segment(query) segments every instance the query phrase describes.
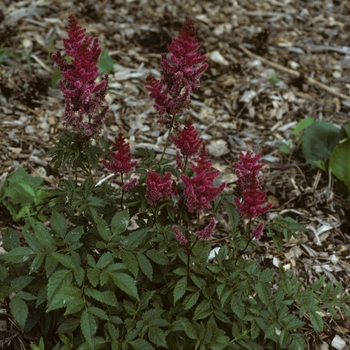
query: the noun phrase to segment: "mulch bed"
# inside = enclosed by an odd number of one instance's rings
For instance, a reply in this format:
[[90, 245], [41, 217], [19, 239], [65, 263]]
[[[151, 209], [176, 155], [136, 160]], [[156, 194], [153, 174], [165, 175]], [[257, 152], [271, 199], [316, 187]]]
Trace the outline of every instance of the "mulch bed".
[[[201, 86], [193, 95], [190, 114], [197, 129], [206, 141], [214, 166], [221, 170], [222, 176], [231, 188], [235, 186], [234, 162], [238, 160], [239, 152], [250, 149], [263, 154], [265, 181], [273, 208], [267, 219], [276, 214], [293, 217], [308, 228], [300, 241], [286, 242], [284, 254], [279, 254], [268, 240], [262, 239], [265, 248], [260, 259], [267, 265], [279, 262], [295, 271], [299, 278], [311, 284], [318, 276], [325, 274], [328, 280], [341, 281], [347, 292], [350, 285], [350, 205], [333, 191], [333, 181], [325, 174], [306, 163], [299, 151], [285, 156], [278, 147], [293, 140], [293, 130], [299, 121], [309, 116], [342, 126], [349, 122], [350, 108], [350, 6], [349, 0], [279, 1], [222, 0], [212, 1], [166, 1], [162, 0], [128, 1], [87, 0], [83, 1], [49, 0], [2, 1], [0, 3], [0, 53], [0, 187], [8, 176], [21, 164], [29, 173], [43, 177], [48, 186], [55, 186], [69, 170], [63, 169], [59, 174], [52, 169], [46, 152], [58, 138], [62, 128], [63, 101], [61, 92], [51, 86], [51, 78], [55, 68], [50, 56], [52, 52], [63, 49], [61, 38], [65, 36], [68, 13], [73, 13], [89, 34], [99, 38], [102, 48], [115, 59], [114, 72], [109, 75], [110, 81], [108, 99], [110, 110], [103, 134], [112, 141], [119, 131], [125, 134], [133, 147], [140, 146], [151, 147], [161, 151], [165, 141], [164, 128], [154, 123], [157, 117], [145, 87], [145, 78], [150, 73], [158, 75], [161, 52], [167, 51], [166, 45], [177, 35], [181, 26], [187, 18], [193, 19], [202, 46], [200, 51], [206, 54], [210, 66], [203, 76]], [[350, 349], [350, 320], [344, 317], [336, 320], [325, 315], [326, 329], [320, 334], [310, 333], [306, 335], [310, 349]], [[18, 223], [13, 222], [5, 207], [0, 207], [0, 236], [7, 226], [20, 230]], [[336, 347], [335, 340], [338, 336], [346, 342], [345, 347]], [[103, 178], [108, 173], [101, 167], [99, 177]]]

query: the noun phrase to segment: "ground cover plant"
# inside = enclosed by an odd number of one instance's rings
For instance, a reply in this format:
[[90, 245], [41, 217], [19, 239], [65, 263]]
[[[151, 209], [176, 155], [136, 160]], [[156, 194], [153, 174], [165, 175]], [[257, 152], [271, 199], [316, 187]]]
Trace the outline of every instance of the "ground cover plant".
[[[64, 40], [66, 54], [72, 58], [70, 63], [58, 53], [52, 56], [64, 77], [59, 84], [65, 98], [64, 124], [67, 128], [49, 154], [56, 169], [64, 165], [72, 167], [75, 176], [62, 182], [57, 189], [41, 193], [29, 186], [25, 190], [34, 197], [25, 208], [11, 207], [11, 215], [25, 221], [22, 240], [9, 228], [5, 234], [3, 246], [7, 252], [2, 258], [0, 277], [2, 281], [1, 298], [7, 298], [14, 318], [23, 332], [33, 334], [32, 349], [149, 349], [160, 348], [183, 349], [304, 349], [303, 328], [308, 323], [317, 331], [323, 330], [323, 320], [319, 313], [327, 310], [335, 317], [340, 310], [349, 311], [340, 281], [336, 286], [322, 277], [310, 286], [302, 284], [289, 270], [268, 268], [262, 269], [252, 256], [257, 241], [265, 235], [273, 239], [277, 248], [282, 249], [282, 240], [288, 240], [304, 228], [292, 219], [278, 216], [266, 224], [260, 217], [272, 207], [267, 202], [260, 171], [263, 166], [259, 161], [261, 155], [248, 150], [240, 155], [235, 164], [238, 180], [235, 194], [228, 191], [207, 154], [205, 143], [185, 113], [191, 102], [191, 92], [199, 87], [201, 75], [207, 68], [206, 57], [201, 54], [192, 21], [186, 21], [178, 37], [168, 46], [169, 54], [162, 54], [160, 80], [150, 75], [145, 82], [158, 114], [158, 121], [169, 135], [160, 158], [153, 150], [138, 148], [135, 159], [123, 134], [119, 134], [111, 146], [99, 133], [108, 109], [104, 100], [108, 87], [108, 77], [99, 75], [97, 64], [101, 50], [97, 39], [86, 35], [72, 14], [69, 18], [68, 38]], [[228, 216], [231, 226], [221, 229], [225, 234], [225, 243], [213, 249], [210, 243], [217, 225], [215, 215], [220, 212]], [[8, 181], [2, 197], [5, 205], [16, 197], [16, 190], [29, 175], [22, 173]], [[94, 175], [101, 164], [109, 171], [120, 178], [121, 187], [117, 190], [106, 181], [98, 183]], [[177, 150], [175, 160], [165, 154], [172, 140]], [[83, 171], [86, 181], [78, 182], [78, 176]]]

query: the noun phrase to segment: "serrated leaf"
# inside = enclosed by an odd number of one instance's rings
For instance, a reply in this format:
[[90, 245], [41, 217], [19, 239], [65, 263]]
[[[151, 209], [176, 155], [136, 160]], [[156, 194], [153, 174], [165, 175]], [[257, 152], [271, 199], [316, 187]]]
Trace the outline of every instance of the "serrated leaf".
[[0, 281], [4, 281], [7, 277], [8, 273], [7, 269], [4, 267], [6, 266], [0, 265]]
[[255, 285], [255, 287], [256, 291], [261, 301], [266, 305], [268, 306], [271, 293], [271, 290], [269, 284], [260, 282]]
[[141, 230], [134, 231], [130, 233], [127, 237], [126, 248], [132, 251], [139, 247], [139, 246], [146, 237], [149, 230], [150, 229], [139, 229]]
[[95, 319], [93, 315], [91, 314], [85, 309], [82, 313], [80, 321], [81, 330], [85, 338], [90, 345], [92, 345], [92, 338], [95, 334], [97, 330], [97, 324]]
[[113, 235], [119, 235], [124, 232], [127, 228], [129, 224], [129, 215], [127, 211], [122, 211], [117, 213], [113, 216], [111, 224], [111, 228]]
[[197, 302], [199, 298], [200, 295], [199, 292], [198, 292], [191, 294], [187, 295], [183, 302], [183, 305], [186, 310], [188, 310], [192, 308]]
[[135, 280], [133, 278], [126, 274], [121, 272], [109, 272], [109, 276], [111, 277], [113, 281], [116, 286], [127, 294], [135, 298], [139, 301], [140, 300], [139, 298]]
[[150, 327], [148, 331], [148, 337], [152, 342], [153, 343], [159, 347], [168, 348], [164, 332], [161, 328], [157, 327]]
[[38, 254], [33, 260], [31, 264], [29, 274], [31, 274], [35, 271], [39, 270], [39, 269], [43, 263], [44, 259], [45, 259], [45, 255], [43, 254]]
[[11, 286], [15, 291], [19, 291], [25, 288], [31, 282], [35, 279], [35, 277], [27, 276], [21, 276], [17, 278], [16, 278], [11, 281]]
[[23, 263], [28, 260], [37, 254], [34, 251], [27, 247], [17, 247], [12, 250], [4, 255], [0, 256], [0, 259], [7, 261], [14, 264], [19, 263]]
[[87, 271], [87, 275], [89, 282], [93, 285], [91, 286], [96, 287], [98, 285], [100, 277], [100, 270], [99, 270], [95, 268], [88, 268]]
[[88, 296], [93, 298], [98, 301], [107, 305], [113, 306], [117, 306], [118, 304], [117, 299], [115, 295], [112, 291], [100, 291], [89, 287], [85, 287], [84, 289], [84, 293]]
[[39, 222], [35, 222], [33, 226], [35, 233], [34, 231], [35, 236], [38, 240], [42, 247], [46, 248], [46, 250], [51, 250], [55, 249], [55, 245], [53, 243], [53, 238], [51, 234], [49, 232], [47, 228], [43, 223]]
[[124, 251], [122, 254], [122, 260], [128, 269], [134, 276], [135, 277], [137, 276], [139, 271], [138, 267], [138, 263], [136, 258], [134, 254], [128, 251]]
[[102, 254], [102, 255], [99, 259], [96, 265], [96, 268], [101, 269], [105, 268], [106, 267], [111, 263], [113, 262], [114, 256], [111, 252], [106, 252]]
[[59, 213], [55, 210], [52, 211], [51, 222], [51, 227], [55, 232], [58, 236], [64, 238], [66, 234], [67, 230], [67, 225], [65, 217], [61, 214]]
[[197, 329], [195, 325], [191, 323], [182, 323], [183, 326], [186, 334], [190, 339], [197, 340], [198, 338], [198, 334]]
[[80, 322], [80, 320], [75, 318], [69, 318], [67, 319], [61, 323], [57, 330], [57, 333], [70, 333], [74, 332], [77, 327], [79, 326]]
[[68, 255], [55, 252], [52, 252], [51, 256], [64, 266], [72, 270], [76, 268], [76, 265], [75, 265], [73, 260], [71, 256]]
[[137, 339], [135, 340], [129, 341], [129, 343], [132, 347], [135, 350], [155, 350], [153, 346], [150, 343], [143, 339]]
[[22, 330], [23, 330], [28, 316], [28, 307], [26, 303], [20, 297], [16, 296], [14, 296], [11, 300], [9, 306], [10, 304], [10, 307], [11, 313], [19, 325]]
[[97, 230], [103, 240], [109, 242], [112, 236], [112, 234], [108, 225], [107, 222], [100, 217], [98, 216], [97, 215], [94, 219], [96, 223], [97, 227]]
[[78, 306], [81, 310], [81, 304], [84, 304], [84, 300], [81, 297], [81, 290], [78, 288], [74, 286], [70, 285], [67, 285], [63, 287], [60, 287], [58, 291], [54, 294], [52, 298], [48, 303], [48, 305], [47, 312], [61, 308], [66, 307], [71, 303], [70, 308], [70, 310], [73, 306], [74, 308]]
[[88, 308], [88, 312], [100, 319], [102, 320], [109, 321], [109, 317], [107, 315], [105, 311], [100, 308], [93, 306], [89, 306]]
[[200, 302], [200, 303], [196, 308], [194, 313], [193, 320], [197, 321], [198, 320], [206, 318], [212, 314], [213, 312], [211, 308], [210, 302], [208, 300], [204, 300]]
[[174, 288], [173, 292], [174, 302], [174, 306], [178, 300], [185, 294], [187, 286], [187, 277], [185, 276], [177, 281]]
[[150, 249], [152, 250], [148, 250], [146, 254], [149, 258], [155, 262], [160, 265], [169, 265], [169, 261], [164, 251], [154, 250], [156, 249]]
[[59, 270], [52, 274], [48, 281], [47, 295], [47, 299], [50, 300], [55, 293], [62, 287], [69, 285], [72, 283], [72, 272], [68, 270]]
[[52, 274], [56, 269], [58, 265], [58, 261], [55, 259], [50, 255], [48, 255], [45, 260], [45, 264], [46, 276], [47, 277], [51, 276]]
[[20, 242], [19, 235], [13, 230], [9, 228], [6, 228], [5, 232], [2, 238], [2, 245], [4, 249], [8, 252], [20, 246]]
[[153, 268], [150, 262], [146, 256], [141, 253], [138, 253], [136, 256], [138, 263], [143, 273], [148, 277], [150, 281], [152, 281], [153, 275]]
[[227, 202], [226, 205], [226, 211], [229, 218], [229, 220], [233, 229], [233, 230], [237, 230], [240, 219], [240, 216], [235, 204], [233, 203]]
[[320, 332], [323, 330], [324, 325], [322, 317], [316, 312], [310, 312], [309, 315], [310, 320], [312, 325], [315, 330], [315, 331]]

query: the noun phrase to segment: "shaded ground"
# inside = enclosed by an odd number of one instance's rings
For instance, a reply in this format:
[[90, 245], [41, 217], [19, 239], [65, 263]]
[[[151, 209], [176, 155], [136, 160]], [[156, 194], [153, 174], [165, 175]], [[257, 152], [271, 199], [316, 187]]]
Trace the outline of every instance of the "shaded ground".
[[[88, 33], [98, 37], [102, 46], [117, 62], [110, 77], [108, 125], [104, 127], [104, 134], [111, 139], [120, 131], [127, 135], [132, 145], [151, 147], [161, 150], [165, 141], [164, 130], [155, 124], [156, 116], [144, 85], [144, 80], [149, 73], [158, 74], [160, 57], [187, 17], [195, 21], [199, 39], [203, 43], [201, 51], [207, 55], [210, 66], [203, 77], [201, 87], [193, 96], [191, 113], [195, 125], [206, 141], [215, 166], [222, 171], [224, 179], [233, 187], [236, 179], [233, 166], [240, 152], [250, 148], [263, 153], [266, 166], [264, 170], [269, 199], [274, 205], [271, 215], [281, 214], [291, 216], [308, 228], [301, 242], [286, 242], [284, 254], [279, 254], [268, 240], [263, 240], [262, 263], [268, 265], [280, 261], [309, 283], [322, 274], [335, 281], [342, 281], [347, 292], [350, 284], [350, 209], [346, 202], [333, 192], [333, 184], [326, 175], [310, 167], [297, 152], [285, 157], [279, 150], [280, 145], [293, 139], [293, 131], [296, 124], [305, 117], [310, 116], [342, 126], [350, 120], [350, 4], [347, 0], [293, 1], [287, 0], [279, 1], [171, 1], [72, 1], [33, 1], [0, 1], [0, 141], [1, 153], [0, 174], [2, 181], [21, 164], [29, 172], [45, 177], [47, 185], [54, 186], [65, 173], [65, 168], [59, 174], [52, 171], [46, 152], [59, 136], [63, 106], [62, 94], [51, 86], [51, 77], [55, 67], [49, 56], [52, 52], [63, 48], [61, 38], [65, 36], [65, 29], [69, 12], [74, 13]], [[335, 336], [341, 337], [348, 344], [343, 349], [350, 349], [350, 319], [333, 320], [325, 315], [326, 324], [324, 332], [317, 334], [311, 332], [306, 335], [310, 348], [328, 349]], [[19, 229], [4, 208], [0, 207], [0, 234], [8, 226]], [[106, 171], [101, 167], [100, 178], [106, 176]]]

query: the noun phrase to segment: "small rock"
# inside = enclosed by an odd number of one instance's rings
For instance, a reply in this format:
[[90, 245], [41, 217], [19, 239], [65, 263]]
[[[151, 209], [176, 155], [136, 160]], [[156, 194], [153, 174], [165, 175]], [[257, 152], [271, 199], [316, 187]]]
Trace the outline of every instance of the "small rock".
[[229, 65], [229, 62], [223, 57], [219, 51], [214, 51], [209, 54], [210, 61], [211, 60], [216, 63], [224, 65]]
[[340, 336], [336, 335], [332, 341], [331, 346], [334, 348], [338, 350], [342, 350], [346, 345], [346, 343]]
[[209, 154], [215, 157], [220, 157], [224, 155], [229, 153], [230, 151], [227, 145], [227, 142], [223, 140], [213, 140], [215, 141], [211, 141], [207, 148]]

